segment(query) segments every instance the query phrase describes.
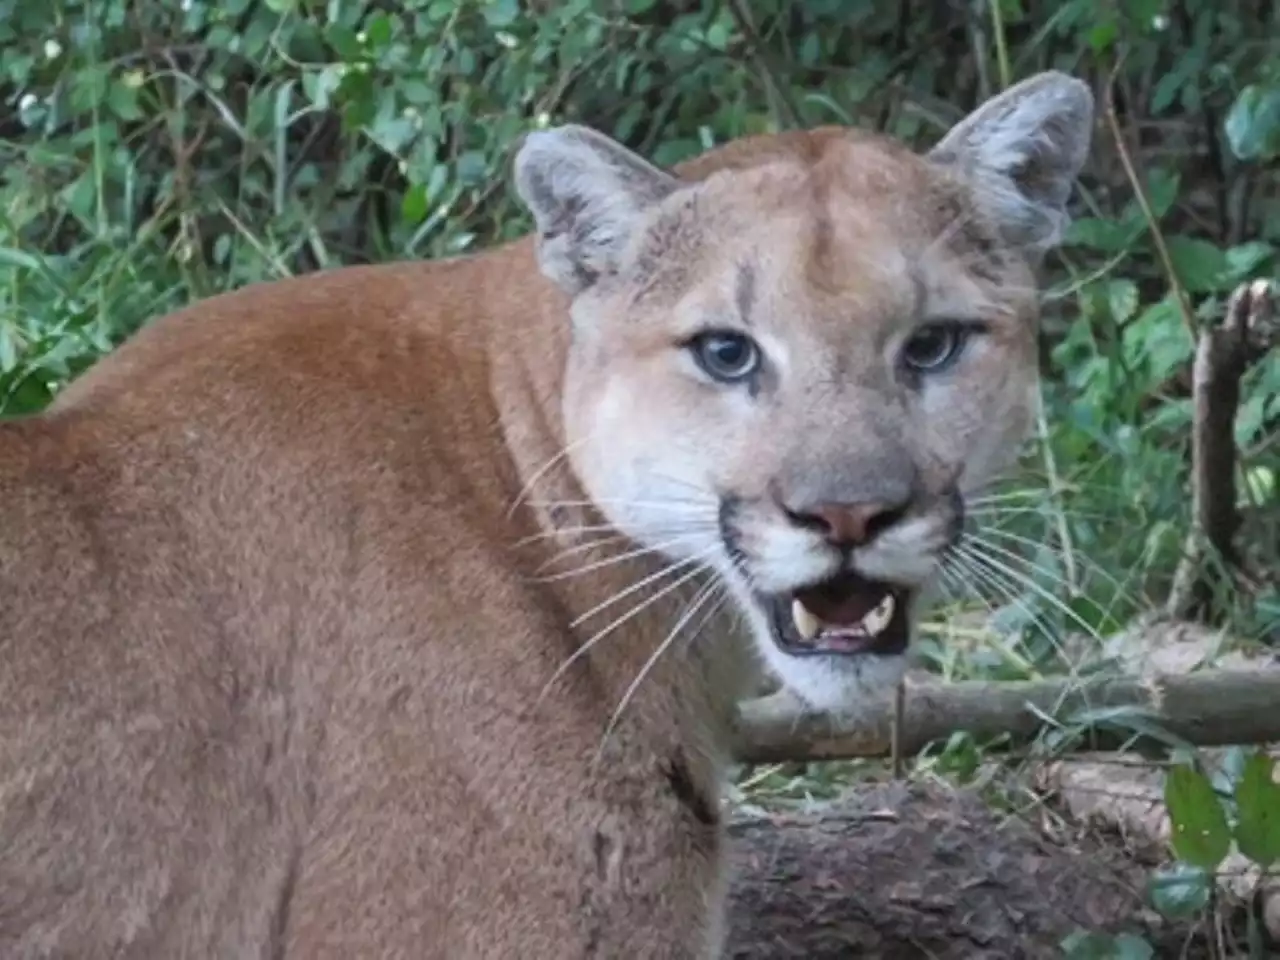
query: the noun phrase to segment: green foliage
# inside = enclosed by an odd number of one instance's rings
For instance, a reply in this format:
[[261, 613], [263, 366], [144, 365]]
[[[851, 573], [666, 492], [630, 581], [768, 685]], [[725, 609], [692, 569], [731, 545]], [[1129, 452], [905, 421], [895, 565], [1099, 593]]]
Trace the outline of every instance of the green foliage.
[[[1153, 874], [1149, 890], [1152, 906], [1168, 917], [1191, 917], [1205, 910], [1212, 903], [1217, 872], [1232, 848], [1264, 871], [1280, 860], [1280, 783], [1276, 782], [1275, 760], [1261, 749], [1247, 754], [1240, 748], [1232, 748], [1220, 774], [1212, 778], [1190, 764], [1177, 764], [1168, 771], [1165, 783], [1165, 800], [1171, 824], [1171, 845], [1178, 860]], [[1257, 919], [1251, 916], [1251, 930]]]
[[1179, 859], [1207, 871], [1215, 871], [1230, 850], [1231, 834], [1223, 808], [1219, 801], [1212, 784], [1204, 774], [1190, 766], [1179, 765], [1172, 768], [1167, 775], [1164, 796], [1172, 827], [1171, 843]]
[[1154, 871], [1150, 879], [1148, 893], [1152, 905], [1165, 916], [1173, 918], [1187, 918], [1197, 915], [1207, 908], [1211, 901], [1213, 893], [1214, 876], [1211, 872], [1189, 863], [1177, 862], [1169, 866]]
[[1245, 857], [1264, 868], [1268, 868], [1280, 861], [1280, 785], [1275, 778], [1275, 760], [1269, 755], [1258, 751], [1247, 759], [1235, 785], [1234, 796], [1237, 816], [1234, 837], [1240, 851]]
[[1095, 932], [1078, 931], [1065, 938], [1062, 944], [1064, 960], [1148, 960], [1155, 956], [1154, 949], [1144, 938], [1131, 934], [1121, 934], [1113, 936]]

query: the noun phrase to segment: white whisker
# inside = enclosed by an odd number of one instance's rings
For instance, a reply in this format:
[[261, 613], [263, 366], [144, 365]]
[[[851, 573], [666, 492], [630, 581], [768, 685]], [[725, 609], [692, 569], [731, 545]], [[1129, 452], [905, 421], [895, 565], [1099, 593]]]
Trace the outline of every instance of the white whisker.
[[[600, 570], [636, 558], [656, 554], [662, 554], [670, 549], [690, 541], [691, 536], [686, 534], [672, 538], [654, 545], [642, 545], [622, 553], [609, 556], [574, 569], [536, 578], [533, 582], [553, 582]], [[710, 543], [708, 550], [715, 545]]]
[[656, 602], [699, 575], [706, 573], [708, 569], [695, 558], [667, 567], [621, 594], [615, 596], [595, 609], [600, 609], [614, 602], [622, 596], [652, 581], [658, 576], [667, 575], [696, 563], [692, 570], [688, 570], [677, 579], [612, 621], [582, 644], [559, 666], [544, 686], [537, 699], [539, 703], [554, 684], [571, 666], [588, 653], [606, 636]]
[[645, 662], [620, 699], [607, 724], [596, 753], [596, 762], [600, 759], [609, 738], [622, 714], [643, 681], [649, 674], [660, 658], [664, 655], [681, 631], [697, 612], [723, 585], [714, 579], [699, 590], [684, 612], [663, 640]]
[[528, 505], [548, 509], [571, 507], [594, 507], [607, 504], [640, 509], [662, 509], [693, 514], [706, 514], [713, 504], [708, 501], [700, 501], [676, 498], [667, 498], [660, 500], [639, 500], [624, 498], [598, 498], [600, 499], [527, 501]]
[[[1034, 592], [1080, 628], [1092, 639], [1102, 641], [1095, 629], [1059, 598], [1033, 579], [1015, 570], [997, 558], [982, 552], [987, 545], [970, 543], [966, 545], [969, 558], [990, 570], [1002, 572], [1013, 583]], [[1049, 636], [1055, 647], [1074, 672], [1074, 668], [1061, 645], [1050, 632]]]
[[692, 565], [700, 565], [703, 559], [712, 555], [714, 549], [710, 549], [701, 554], [689, 558], [678, 560], [613, 595], [573, 620], [568, 626], [573, 629], [603, 610], [641, 589], [663, 576]]
[[[980, 536], [975, 536], [976, 541], [1010, 556], [1019, 556], [1015, 552], [1006, 550], [984, 539], [987, 535], [1000, 537], [1018, 543], [1037, 548], [1043, 546], [1039, 541], [1013, 532], [993, 527], [984, 530]], [[1138, 599], [1120, 580], [1098, 563], [1084, 555], [1082, 559], [1087, 569], [1093, 571], [1115, 588], [1119, 596], [1136, 606], [1141, 606]]]
[[563, 463], [575, 449], [589, 440], [594, 435], [590, 433], [578, 439], [567, 444], [531, 475], [515, 496], [507, 513], [508, 518], [514, 515], [524, 497], [531, 492], [535, 484], [553, 468]]

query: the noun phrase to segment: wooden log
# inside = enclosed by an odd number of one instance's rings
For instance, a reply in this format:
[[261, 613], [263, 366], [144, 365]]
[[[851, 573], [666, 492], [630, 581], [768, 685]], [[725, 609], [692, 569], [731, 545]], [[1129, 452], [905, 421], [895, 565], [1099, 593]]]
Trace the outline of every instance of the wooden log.
[[[1055, 722], [1064, 728], [1088, 725], [1091, 733], [1080, 738], [1078, 749], [1105, 750], [1133, 743], [1136, 732], [1158, 740], [1164, 735], [1195, 747], [1280, 742], [1280, 670], [1260, 668], [1256, 670], [1209, 670], [1178, 676], [1068, 678], [1028, 682], [993, 682], [929, 683], [907, 686], [899, 742], [902, 755], [912, 755], [931, 742], [947, 739], [954, 731], [966, 731], [980, 741], [1007, 735], [1006, 745], [1026, 744]], [[893, 698], [848, 719], [803, 711], [791, 695], [781, 693], [740, 704], [737, 719], [738, 757], [742, 762], [757, 763], [889, 756], [893, 743]]]

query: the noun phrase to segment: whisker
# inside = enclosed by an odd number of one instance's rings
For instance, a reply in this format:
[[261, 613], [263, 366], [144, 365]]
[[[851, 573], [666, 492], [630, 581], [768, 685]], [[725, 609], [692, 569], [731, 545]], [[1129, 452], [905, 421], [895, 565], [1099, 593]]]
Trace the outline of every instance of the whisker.
[[524, 497], [531, 492], [535, 484], [551, 469], [557, 465], [563, 463], [577, 447], [586, 442], [594, 436], [594, 431], [567, 444], [531, 475], [515, 496], [507, 513], [508, 518], [514, 515]]
[[[1004, 581], [997, 578], [989, 571], [979, 566], [970, 557], [958, 552], [952, 556], [952, 561], [958, 571], [964, 574], [963, 582], [969, 589], [973, 598], [979, 601], [989, 614], [996, 614], [998, 603], [1005, 603], [1016, 607], [1034, 617], [1036, 612]], [[996, 594], [994, 599], [988, 596], [988, 592]]]
[[[1137, 596], [1128, 589], [1125, 584], [1099, 563], [1086, 555], [1080, 557], [1087, 569], [1093, 571], [1110, 584], [1126, 600], [1138, 607], [1143, 606]], [[994, 535], [1015, 542], [1034, 547], [1044, 546], [1040, 541], [1009, 531], [992, 527], [982, 531], [983, 535]], [[982, 536], [976, 536], [975, 540], [1010, 556], [1019, 556], [1015, 553], [984, 540]]]
[[[653, 604], [696, 577], [708, 571], [706, 567], [699, 563], [673, 582], [666, 585], [660, 590], [611, 622], [578, 647], [571, 655], [564, 660], [544, 686], [536, 701], [540, 703], [555, 682], [575, 663], [582, 657], [586, 655], [606, 636]], [[674, 564], [660, 571], [658, 575], [666, 575], [689, 565], [693, 561], [686, 561], [679, 564]], [[601, 606], [605, 606], [619, 598], [616, 596]], [[642, 584], [652, 581], [656, 577], [648, 577]]]
[[1115, 514], [1071, 509], [1059, 510], [1051, 508], [1047, 502], [1043, 506], [1027, 507], [983, 506], [976, 509], [965, 509], [966, 518], [994, 518], [998, 520], [1007, 517], [1034, 515], [1043, 517], [1048, 521], [1050, 508], [1072, 520], [1088, 520], [1103, 521], [1115, 519]]
[[1090, 625], [1058, 597], [1031, 578], [1016, 571], [997, 558], [982, 552], [987, 545], [970, 542], [967, 546], [971, 558], [990, 569], [999, 570], [1017, 584], [1037, 594], [1080, 628], [1092, 639], [1102, 642], [1103, 638], [1098, 634], [1095, 628]]
[[646, 577], [608, 598], [575, 619], [569, 625], [570, 629], [575, 628], [598, 613], [651, 583], [662, 576], [695, 564], [701, 564], [702, 560], [712, 555], [714, 551], [710, 549], [702, 554], [675, 561], [670, 565]]
[[1031, 488], [1019, 489], [984, 495], [980, 497], [970, 497], [965, 499], [966, 511], [971, 507], [1008, 502], [1012, 500], [1022, 500], [1039, 498], [1043, 497], [1047, 498], [1050, 494], [1049, 488]]
[[613, 535], [587, 539], [564, 548], [551, 556], [538, 566], [538, 570], [540, 571], [562, 560], [575, 555], [622, 541], [633, 542], [631, 537], [623, 533], [618, 532]]
[[[521, 538], [512, 544], [512, 549], [528, 545], [540, 540], [558, 537], [567, 537], [587, 533], [608, 532], [628, 537], [612, 523], [560, 527], [539, 531]], [[718, 523], [698, 520], [681, 520], [677, 518], [673, 520], [671, 526], [646, 526], [646, 532], [651, 535], [660, 536], [683, 532], [710, 532], [718, 529]]]
[[[996, 576], [994, 572], [979, 565], [970, 558], [966, 557], [962, 560], [975, 581], [993, 591], [1007, 603], [1027, 614], [1032, 625], [1038, 628], [1040, 632], [1048, 641], [1055, 654], [1066, 664], [1069, 675], [1075, 677], [1076, 669], [1055, 631], [1040, 612], [1028, 605], [1023, 597], [1019, 596], [1010, 584]], [[989, 612], [994, 614], [995, 610], [987, 598], [982, 598]]]
[[706, 500], [697, 500], [677, 498], [665, 498], [661, 500], [640, 500], [625, 498], [597, 498], [599, 499], [527, 501], [528, 505], [546, 509], [570, 507], [593, 507], [601, 505], [612, 505], [645, 509], [660, 509], [695, 514], [707, 514], [714, 502]]
[[657, 470], [650, 470], [649, 474], [653, 477], [697, 492], [703, 498], [718, 504], [718, 499], [709, 495], [705, 484], [697, 483], [693, 481]]
[[563, 536], [570, 536], [583, 533], [611, 531], [617, 532], [617, 527], [610, 523], [592, 524], [574, 527], [562, 527], [540, 531], [526, 536], [514, 542], [511, 546], [517, 548], [535, 542], [539, 540]]
[[[677, 547], [691, 538], [686, 535], [673, 538], [651, 546], [645, 545], [589, 563], [584, 566], [570, 570], [536, 578], [531, 582], [553, 582], [600, 570], [636, 558], [656, 554], [662, 554], [670, 548]], [[712, 549], [715, 543], [710, 543], [706, 549]]]
[[595, 762], [599, 761], [610, 736], [623, 712], [642, 683], [685, 626], [708, 599], [712, 597], [722, 585], [713, 579], [698, 592], [667, 635], [645, 662], [620, 699], [607, 724], [596, 753]]

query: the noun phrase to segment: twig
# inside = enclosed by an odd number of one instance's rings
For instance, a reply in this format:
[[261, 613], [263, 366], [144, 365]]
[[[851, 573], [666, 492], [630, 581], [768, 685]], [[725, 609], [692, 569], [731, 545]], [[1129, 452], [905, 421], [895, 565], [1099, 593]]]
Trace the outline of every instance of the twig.
[[1170, 288], [1173, 292], [1189, 337], [1194, 340], [1196, 336], [1196, 324], [1189, 298], [1173, 264], [1164, 236], [1130, 156], [1116, 112], [1113, 93], [1116, 78], [1123, 62], [1122, 56], [1117, 59], [1107, 81], [1105, 103], [1107, 120], [1115, 141], [1118, 156], [1143, 215]]
[[1261, 280], [1242, 285], [1230, 296], [1222, 325], [1205, 327], [1200, 334], [1193, 368], [1192, 525], [1172, 587], [1166, 611], [1169, 616], [1184, 619], [1206, 613], [1216, 585], [1210, 567], [1229, 572], [1240, 563], [1234, 540], [1240, 523], [1236, 491], [1237, 452], [1233, 425], [1240, 401], [1240, 382], [1246, 371], [1280, 341], [1280, 294], [1271, 282]]
[[[981, 742], [1002, 738], [997, 747], [1006, 748], [1034, 741], [1046, 728], [1065, 733], [1079, 731], [1078, 743], [1061, 749], [1132, 749], [1136, 740], [1209, 746], [1280, 741], [1280, 669], [1206, 670], [1180, 677], [1095, 677], [1082, 682], [1068, 678], [1028, 682], [921, 683], [910, 688], [897, 738], [901, 753], [908, 757], [962, 729]], [[741, 703], [738, 716], [738, 760], [755, 763], [884, 757], [892, 753], [895, 705], [892, 696], [872, 711], [851, 719], [802, 712], [791, 698], [774, 696]]]
[[761, 74], [766, 87], [776, 107], [783, 116], [784, 126], [796, 130], [803, 125], [799, 109], [786, 91], [783, 82], [777, 75], [767, 58], [763, 42], [756, 29], [747, 6], [742, 0], [728, 0], [728, 8], [733, 18], [747, 39], [750, 46], [750, 55]]

